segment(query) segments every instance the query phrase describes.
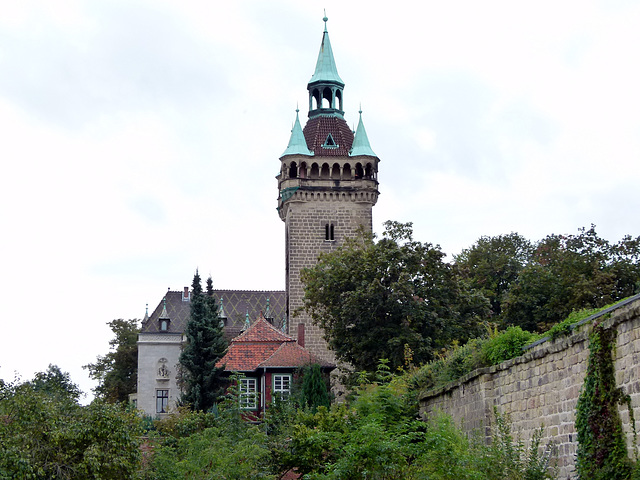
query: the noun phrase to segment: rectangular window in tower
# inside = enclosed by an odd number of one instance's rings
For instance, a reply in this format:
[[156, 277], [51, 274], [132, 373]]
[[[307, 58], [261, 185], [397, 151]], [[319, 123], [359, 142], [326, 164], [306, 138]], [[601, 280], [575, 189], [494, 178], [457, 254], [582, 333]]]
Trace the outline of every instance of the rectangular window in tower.
[[239, 394], [240, 408], [245, 409], [257, 409], [257, 380], [254, 378], [244, 378], [240, 380], [239, 390]]
[[325, 241], [331, 241], [335, 240], [334, 233], [334, 224], [332, 223], [329, 223], [325, 224]]
[[279, 396], [282, 400], [286, 400], [289, 398], [291, 389], [291, 374], [273, 374], [273, 393], [274, 397]]
[[168, 409], [169, 391], [168, 389], [160, 389], [156, 391], [156, 413], [168, 413]]

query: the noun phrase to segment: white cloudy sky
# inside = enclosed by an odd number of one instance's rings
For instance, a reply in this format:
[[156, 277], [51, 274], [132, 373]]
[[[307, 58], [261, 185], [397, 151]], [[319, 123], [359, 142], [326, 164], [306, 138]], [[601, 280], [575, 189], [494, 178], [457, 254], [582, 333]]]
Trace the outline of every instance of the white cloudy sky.
[[374, 210], [376, 231], [385, 219], [413, 222], [417, 239], [438, 244], [450, 255], [472, 244], [479, 236], [518, 232], [534, 241], [551, 233], [572, 233], [595, 222], [599, 233], [614, 242], [627, 233], [639, 236], [640, 126], [640, 4], [633, 1], [435, 1], [413, 2], [269, 1], [28, 1], [0, 0], [0, 158], [2, 165], [0, 258], [2, 302], [0, 348], [0, 378], [29, 377], [54, 362], [87, 392], [92, 385], [81, 366], [108, 352], [110, 319], [143, 317], [146, 302], [153, 309], [168, 287], [179, 289], [190, 283], [195, 268], [213, 277], [216, 288], [277, 289], [284, 288], [284, 230], [276, 212], [278, 159], [286, 146], [298, 101], [303, 121], [307, 103], [306, 85], [313, 72], [323, 29], [323, 8], [327, 9], [329, 31], [340, 75], [345, 82], [346, 120], [354, 126], [360, 102], [371, 145], [380, 158], [380, 199]]

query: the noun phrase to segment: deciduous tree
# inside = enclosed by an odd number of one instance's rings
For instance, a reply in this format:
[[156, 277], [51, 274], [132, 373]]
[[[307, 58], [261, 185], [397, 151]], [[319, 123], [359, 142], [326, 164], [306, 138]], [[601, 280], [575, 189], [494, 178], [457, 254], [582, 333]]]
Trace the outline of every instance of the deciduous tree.
[[107, 323], [115, 336], [109, 342], [111, 351], [103, 356], [98, 356], [95, 363], [86, 365], [82, 368], [88, 369], [90, 378], [96, 380], [100, 383], [94, 390], [96, 396], [110, 402], [127, 402], [129, 394], [136, 392], [137, 386], [137, 358], [138, 354], [137, 337], [140, 330], [137, 320], [117, 319]]
[[363, 231], [357, 239], [349, 240], [334, 252], [321, 255], [315, 266], [302, 272], [301, 278], [305, 285], [305, 309], [324, 330], [326, 339], [339, 358], [352, 364], [356, 369], [375, 371], [379, 358], [389, 358], [392, 369], [404, 364], [405, 345], [409, 346], [417, 363], [426, 362], [432, 358], [436, 349], [445, 345], [453, 338], [473, 334], [480, 316], [487, 313], [488, 305], [485, 298], [467, 292], [449, 264], [444, 261], [444, 254], [439, 247], [413, 240], [411, 225], [386, 221], [383, 237], [378, 241]]

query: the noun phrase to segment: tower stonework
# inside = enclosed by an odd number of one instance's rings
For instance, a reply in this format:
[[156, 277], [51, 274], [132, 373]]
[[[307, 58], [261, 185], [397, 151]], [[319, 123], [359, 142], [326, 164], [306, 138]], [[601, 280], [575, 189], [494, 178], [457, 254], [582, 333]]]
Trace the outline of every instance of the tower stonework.
[[372, 208], [378, 197], [378, 158], [370, 147], [361, 114], [355, 135], [344, 119], [343, 102], [344, 84], [338, 74], [326, 26], [327, 17], [315, 71], [307, 86], [309, 94], [309, 110], [307, 124], [302, 129], [297, 112], [288, 147], [280, 158], [281, 168], [278, 177], [278, 212], [285, 225], [286, 273], [286, 302], [289, 335], [303, 339], [306, 348], [319, 357], [332, 361], [336, 358], [327, 347], [321, 327], [314, 325], [307, 313], [299, 310], [303, 305], [304, 289], [300, 277], [301, 270], [315, 265], [320, 253], [333, 251], [343, 243], [346, 238], [354, 237], [360, 227], [370, 232], [372, 228]]

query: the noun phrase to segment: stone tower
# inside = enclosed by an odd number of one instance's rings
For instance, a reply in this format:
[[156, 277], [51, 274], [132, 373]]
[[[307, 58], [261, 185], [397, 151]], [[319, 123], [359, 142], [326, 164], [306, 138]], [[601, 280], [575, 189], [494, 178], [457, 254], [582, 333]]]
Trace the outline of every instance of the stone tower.
[[286, 271], [286, 303], [289, 335], [304, 340], [305, 347], [313, 353], [328, 360], [334, 360], [334, 354], [328, 350], [321, 329], [304, 313], [294, 314], [303, 304], [303, 286], [300, 280], [301, 269], [315, 265], [319, 253], [333, 251], [348, 237], [354, 236], [360, 225], [370, 232], [372, 228], [372, 208], [378, 197], [378, 158], [371, 149], [363, 123], [361, 112], [355, 135], [345, 120], [343, 106], [344, 83], [338, 74], [324, 17], [325, 26], [315, 70], [307, 86], [309, 94], [309, 110], [307, 122], [303, 130], [299, 121], [298, 110], [288, 146], [280, 158], [281, 168], [278, 177], [278, 212], [285, 225]]

